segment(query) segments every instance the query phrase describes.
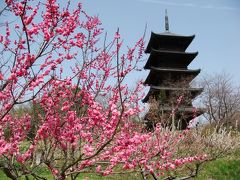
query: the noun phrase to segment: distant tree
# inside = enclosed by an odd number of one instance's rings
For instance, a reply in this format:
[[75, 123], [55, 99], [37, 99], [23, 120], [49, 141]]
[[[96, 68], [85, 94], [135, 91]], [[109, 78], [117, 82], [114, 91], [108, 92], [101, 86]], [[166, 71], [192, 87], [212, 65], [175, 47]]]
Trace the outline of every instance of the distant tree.
[[225, 73], [220, 73], [222, 74], [218, 74], [211, 76], [206, 76], [201, 82], [201, 86], [205, 87], [201, 97], [200, 96], [200, 100], [206, 110], [205, 116], [209, 123], [214, 123], [217, 125], [233, 126], [234, 127], [239, 126], [240, 120], [240, 88], [238, 85], [234, 84], [230, 75]]

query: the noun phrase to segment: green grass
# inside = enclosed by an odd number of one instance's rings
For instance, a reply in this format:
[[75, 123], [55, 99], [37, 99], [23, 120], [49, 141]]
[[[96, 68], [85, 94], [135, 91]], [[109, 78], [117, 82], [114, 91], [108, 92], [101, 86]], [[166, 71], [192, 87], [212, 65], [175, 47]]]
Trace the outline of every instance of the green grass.
[[229, 159], [225, 158], [223, 159], [219, 159], [208, 163], [203, 166], [203, 170], [200, 172], [199, 177], [194, 178], [196, 179], [201, 180], [209, 179], [216, 180], [240, 180], [240, 159]]
[[203, 180], [207, 179], [218, 180], [240, 180], [240, 149], [233, 153], [228, 157], [227, 157], [220, 159], [207, 163], [203, 166], [203, 170], [202, 170], [197, 178], [194, 179]]
[[[86, 174], [84, 173], [78, 176], [77, 180], [82, 180], [86, 178], [84, 177], [88, 177], [89, 179], [90, 180], [122, 180], [122, 179], [127, 180], [136, 180], [141, 179], [139, 175], [137, 174], [131, 173], [133, 174], [120, 174], [107, 176], [103, 176], [96, 174], [92, 173]], [[47, 178], [48, 180], [52, 180], [54, 179], [50, 173], [49, 171], [45, 170], [45, 171], [42, 169], [37, 172], [37, 174], [42, 176], [43, 177]], [[0, 173], [0, 180], [8, 180], [9, 178], [5, 176], [3, 172], [1, 170]], [[29, 179], [33, 179], [30, 175], [29, 178]], [[21, 180], [25, 180], [24, 176]], [[70, 179], [69, 177], [68, 179]]]
[[[239, 151], [227, 158], [224, 158], [220, 159], [210, 162], [207, 163], [202, 166], [203, 169], [200, 171], [199, 176], [194, 178], [194, 179], [199, 180], [208, 180], [206, 179], [215, 180], [240, 180], [240, 151]], [[119, 180], [123, 179], [128, 180], [136, 180], [141, 179], [140, 175], [135, 173], [130, 173], [132, 174], [120, 174], [104, 177], [97, 174], [82, 174], [76, 179], [81, 180], [82, 180], [86, 177], [87, 177], [91, 180]], [[50, 174], [50, 172], [45, 169], [39, 169], [36, 173], [45, 177], [49, 180], [52, 180], [53, 178]], [[8, 179], [1, 170], [0, 172], [0, 180], [8, 180]]]
[[[49, 171], [45, 169], [39, 169], [36, 174], [40, 175], [50, 180], [53, 179], [54, 179]], [[6, 180], [11, 179], [7, 177], [3, 172], [4, 171], [0, 171], [0, 180]], [[29, 176], [30, 179], [33, 179], [32, 176]], [[26, 180], [25, 179], [24, 177], [22, 178], [20, 179], [22, 179]]]

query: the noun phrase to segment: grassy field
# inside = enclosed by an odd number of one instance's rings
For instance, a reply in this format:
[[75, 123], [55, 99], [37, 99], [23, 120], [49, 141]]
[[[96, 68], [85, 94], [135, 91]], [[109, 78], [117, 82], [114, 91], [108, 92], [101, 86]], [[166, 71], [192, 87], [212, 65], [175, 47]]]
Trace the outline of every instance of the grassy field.
[[[191, 179], [202, 180], [240, 180], [240, 149], [234, 153], [224, 158], [218, 159], [214, 161], [210, 162], [208, 162], [202, 165], [198, 177], [193, 178]], [[83, 174], [79, 175], [78, 180], [83, 180], [86, 176], [90, 180], [140, 180], [142, 179], [140, 174], [138, 173], [129, 173], [127, 174], [120, 174], [108, 176], [103, 176], [96, 174]], [[37, 174], [42, 176], [48, 179], [48, 180], [52, 180], [54, 179], [51, 175], [51, 174], [48, 170], [44, 168], [41, 169], [38, 169]], [[8, 180], [9, 178], [8, 179], [0, 169], [0, 180]], [[151, 180], [154, 179], [151, 177], [147, 177]], [[20, 179], [25, 180], [25, 177]], [[29, 177], [29, 179], [34, 179], [30, 177]]]
[[[226, 158], [216, 160], [203, 165], [203, 169], [200, 172], [199, 176], [192, 179], [200, 180], [204, 180], [208, 179], [213, 180], [240, 180], [240, 158], [239, 153], [238, 153], [233, 156]], [[81, 180], [87, 177], [91, 180], [112, 180], [110, 179], [119, 180], [123, 180], [121, 179], [128, 180], [136, 180], [141, 179], [140, 175], [138, 174], [127, 174], [115, 175], [104, 177], [94, 174], [81, 174], [83, 175], [79, 176], [78, 180]], [[42, 171], [37, 172], [50, 180], [54, 178], [50, 175], [50, 173], [45, 170], [40, 170]], [[4, 175], [2, 171], [0, 171], [0, 180], [7, 180], [8, 178]]]
[[211, 162], [210, 162], [207, 164], [205, 164], [203, 170], [200, 172], [199, 177], [198, 177], [194, 179], [203, 180], [207, 179], [222, 180], [240, 180], [240, 158], [236, 159], [227, 159], [223, 158], [225, 159], [221, 159]]
[[[111, 179], [118, 180], [123, 180], [121, 179], [128, 180], [138, 180], [142, 178], [137, 174], [130, 174], [116, 175], [108, 176], [106, 177], [95, 174], [84, 174], [80, 175], [77, 179], [78, 180], [82, 180], [86, 178], [87, 176], [89, 180], [113, 180]], [[38, 173], [40, 174], [49, 180], [53, 180], [54, 178], [49, 174], [51, 173], [45, 172], [40, 172], [42, 173]], [[4, 175], [2, 171], [0, 171], [0, 180], [8, 180], [9, 178]], [[25, 178], [20, 178], [23, 180], [25, 180]], [[29, 179], [33, 179], [31, 176]]]
[[220, 159], [207, 163], [204, 165], [202, 170], [199, 175], [200, 176], [194, 179], [204, 180], [206, 179], [223, 180], [240, 180], [240, 149], [233, 154], [228, 157]]

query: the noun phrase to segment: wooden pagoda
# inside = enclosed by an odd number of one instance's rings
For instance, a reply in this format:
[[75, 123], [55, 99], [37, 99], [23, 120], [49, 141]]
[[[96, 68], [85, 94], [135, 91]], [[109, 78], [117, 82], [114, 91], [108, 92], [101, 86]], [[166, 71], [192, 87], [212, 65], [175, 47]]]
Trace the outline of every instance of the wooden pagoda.
[[143, 69], [151, 70], [143, 84], [150, 86], [149, 91], [143, 101], [145, 103], [149, 103], [150, 108], [145, 117], [145, 121], [148, 129], [152, 129], [155, 124], [160, 122], [162, 125], [179, 129], [185, 129], [191, 119], [202, 114], [202, 111], [193, 107], [192, 100], [202, 92], [202, 88], [194, 88], [190, 86], [190, 82], [200, 73], [200, 69], [193, 70], [188, 68], [188, 66], [193, 60], [197, 56], [198, 52], [186, 52], [187, 48], [195, 37], [195, 35], [189, 36], [184, 36], [172, 33], [169, 30], [168, 16], [166, 10], [165, 21], [165, 32], [159, 34], [152, 32], [145, 53], [151, 54], [150, 55]]

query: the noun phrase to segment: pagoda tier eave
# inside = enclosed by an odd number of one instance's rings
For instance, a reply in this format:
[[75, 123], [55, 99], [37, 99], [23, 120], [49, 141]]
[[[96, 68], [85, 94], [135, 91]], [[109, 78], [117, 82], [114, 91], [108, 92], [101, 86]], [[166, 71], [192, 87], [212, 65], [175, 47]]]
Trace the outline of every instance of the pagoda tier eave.
[[148, 93], [142, 101], [143, 103], [147, 103], [148, 102], [150, 97], [155, 93], [161, 91], [159, 90], [176, 91], [188, 91], [192, 92], [193, 95], [192, 96], [193, 99], [200, 94], [203, 90], [203, 88], [185, 88], [169, 87], [154, 86], [150, 86], [150, 89]]
[[195, 35], [187, 36], [180, 35], [168, 32], [160, 33], [159, 34], [157, 33], [151, 32], [151, 36], [149, 42], [145, 51], [145, 53], [150, 53], [152, 48], [152, 45], [156, 39], [160, 39], [158, 40], [165, 39], [175, 39], [173, 40], [177, 42], [177, 41], [184, 42], [182, 45], [182, 50], [185, 51], [192, 41], [194, 39]]
[[174, 112], [176, 114], [182, 113], [182, 114], [186, 116], [190, 116], [192, 117], [188, 119], [190, 120], [205, 113], [205, 109], [201, 108], [197, 108], [192, 106], [181, 106], [177, 108], [175, 108], [168, 106], [164, 106], [160, 108], [159, 109], [159, 110], [164, 112], [168, 112], [168, 114], [172, 114]]
[[155, 37], [159, 38], [164, 37], [169, 37], [167, 38], [172, 37], [182, 39], [192, 39], [192, 41], [195, 37], [195, 35], [189, 35], [189, 36], [177, 34], [169, 32], [156, 33], [152, 31], [151, 33], [151, 37], [149, 38], [153, 38]]
[[189, 54], [195, 55], [196, 54], [197, 56], [198, 52], [185, 52], [173, 50], [160, 49], [156, 49], [152, 48], [152, 53], [161, 53], [176, 54], [187, 54], [191, 55]]
[[161, 33], [155, 33], [152, 31], [151, 33], [156, 36], [168, 36], [173, 37], [188, 38], [193, 38], [196, 36], [194, 35], [190, 35], [188, 36], [179, 34], [173, 33], [169, 31], [165, 31]]
[[161, 71], [164, 72], [175, 72], [180, 73], [182, 72], [187, 73], [191, 73], [189, 74], [194, 73], [200, 73], [201, 69], [194, 69], [196, 70], [188, 69], [183, 69], [169, 68], [162, 68], [150, 66], [150, 70], [161, 72]]
[[[205, 113], [205, 109], [201, 108], [197, 108], [192, 106], [181, 106], [177, 108], [175, 108], [168, 106], [164, 106], [159, 108], [159, 111], [162, 111], [166, 116], [166, 112], [170, 117], [174, 112], [175, 116], [179, 116], [179, 115], [183, 118], [182, 120], [189, 122], [191, 120]], [[149, 114], [146, 114], [146, 118], [148, 115]]]
[[204, 89], [202, 88], [183, 88], [179, 87], [181, 88], [177, 87], [169, 87], [155, 86], [150, 86], [150, 88], [158, 90], [178, 90], [189, 91], [187, 90], [194, 91], [201, 91]]
[[[166, 121], [167, 119], [168, 114], [170, 119], [171, 117], [171, 120], [167, 122], [164, 122], [164, 118], [162, 123], [160, 118], [159, 121], [164, 126], [172, 127], [172, 115], [174, 114], [175, 127], [177, 127], [177, 129], [181, 130], [185, 129], [190, 125], [189, 122], [194, 119], [203, 114], [204, 114], [205, 110], [201, 108], [196, 108], [191, 106], [189, 107], [177, 107], [179, 108], [167, 107], [166, 106], [164, 107], [159, 108], [159, 111], [161, 111], [165, 114], [164, 115]], [[149, 117], [148, 112], [145, 117], [145, 119], [148, 125], [152, 125], [158, 123], [158, 121], [151, 120], [151, 114]], [[150, 119], [147, 118], [150, 117]]]
[[187, 106], [185, 107], [181, 106], [177, 108], [173, 109], [173, 108], [169, 106], [166, 106], [162, 107], [163, 111], [167, 111], [172, 113], [173, 111], [178, 112], [194, 113], [200, 114], [199, 115], [204, 113], [205, 111], [204, 109], [200, 108], [196, 108], [191, 106]]
[[[156, 63], [154, 64], [158, 64], [162, 66], [165, 65], [165, 67], [169, 67], [168, 66], [167, 64], [171, 63], [170, 64], [169, 66], [173, 64], [177, 64], [179, 66], [181, 65], [182, 68], [187, 68], [187, 67], [198, 54], [198, 52], [185, 52], [175, 51], [163, 50], [159, 50], [153, 49], [144, 67], [144, 69], [150, 69], [151, 64]], [[157, 60], [159, 61], [156, 61]], [[159, 62], [160, 61], [162, 62]]]
[[[200, 69], [194, 70], [177, 69], [161, 68], [151, 67], [150, 73], [148, 75], [145, 81], [144, 82], [145, 85], [150, 85], [159, 86], [164, 82], [168, 83], [168, 84], [172, 82], [172, 83], [177, 84], [177, 82], [181, 82], [184, 81], [185, 83], [190, 82], [199, 74], [201, 70]], [[167, 78], [169, 77], [169, 74], [171, 78]]]

